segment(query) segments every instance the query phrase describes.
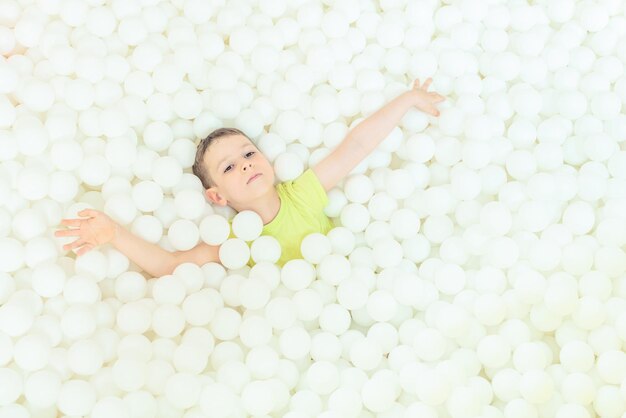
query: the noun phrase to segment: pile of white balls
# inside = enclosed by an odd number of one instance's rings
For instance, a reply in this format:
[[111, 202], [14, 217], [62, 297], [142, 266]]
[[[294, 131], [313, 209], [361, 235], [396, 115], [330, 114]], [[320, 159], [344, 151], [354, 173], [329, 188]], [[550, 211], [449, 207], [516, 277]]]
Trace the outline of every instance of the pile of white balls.
[[[626, 6], [622, 0], [509, 2], [412, 0], [261, 0], [257, 1], [153, 0], [0, 0], [0, 418], [44, 418], [89, 416], [95, 418], [369, 417], [440, 418], [623, 418], [626, 410], [626, 123]], [[433, 76], [432, 89], [447, 97], [438, 119], [410, 109], [397, 128], [329, 196], [328, 214], [338, 226], [327, 234], [311, 234], [302, 241], [302, 257], [277, 267], [281, 249], [274, 237], [259, 236], [263, 226], [257, 214], [209, 206], [191, 168], [198, 139], [222, 125], [243, 129], [273, 163], [279, 181], [293, 179], [326, 156], [357, 123], [409, 87], [414, 80]], [[89, 206], [104, 211], [135, 234], [170, 251], [187, 250], [203, 241], [220, 247], [221, 264], [182, 264], [170, 275], [146, 281], [123, 254], [107, 245], [78, 258], [62, 251], [62, 245], [75, 239], [54, 239], [60, 221]]]

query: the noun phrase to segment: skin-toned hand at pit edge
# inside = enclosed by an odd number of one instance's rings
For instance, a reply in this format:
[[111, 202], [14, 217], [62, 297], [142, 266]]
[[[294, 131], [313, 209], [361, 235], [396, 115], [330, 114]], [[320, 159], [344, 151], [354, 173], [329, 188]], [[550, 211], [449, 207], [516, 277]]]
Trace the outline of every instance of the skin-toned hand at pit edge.
[[[133, 234], [102, 212], [94, 209], [85, 209], [77, 213], [86, 219], [63, 219], [60, 224], [74, 228], [55, 231], [55, 236], [62, 237], [79, 237], [74, 241], [63, 246], [64, 251], [78, 248], [77, 256], [81, 256], [96, 247], [109, 243], [138, 265], [145, 271], [154, 277], [160, 277], [166, 274], [170, 274], [177, 265], [184, 262], [197, 262], [201, 264], [215, 260], [217, 255], [205, 250], [206, 258], [195, 260], [196, 252], [191, 251], [185, 252], [170, 252]], [[178, 256], [185, 253], [187, 256]]]

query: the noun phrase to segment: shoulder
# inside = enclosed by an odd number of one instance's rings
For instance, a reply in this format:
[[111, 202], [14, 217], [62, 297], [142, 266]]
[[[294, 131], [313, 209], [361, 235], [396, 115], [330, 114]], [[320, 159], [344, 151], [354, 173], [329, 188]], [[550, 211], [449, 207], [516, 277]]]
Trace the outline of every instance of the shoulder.
[[301, 175], [294, 179], [279, 184], [278, 189], [279, 194], [289, 197], [295, 201], [317, 210], [323, 209], [328, 204], [328, 195], [320, 182], [318, 177], [312, 168], [307, 168]]
[[321, 184], [319, 178], [315, 172], [312, 168], [307, 168], [304, 172], [294, 179], [285, 181], [277, 185], [277, 190], [284, 189], [288, 191], [299, 191], [310, 190], [319, 191], [320, 188], [326, 195], [326, 193]]

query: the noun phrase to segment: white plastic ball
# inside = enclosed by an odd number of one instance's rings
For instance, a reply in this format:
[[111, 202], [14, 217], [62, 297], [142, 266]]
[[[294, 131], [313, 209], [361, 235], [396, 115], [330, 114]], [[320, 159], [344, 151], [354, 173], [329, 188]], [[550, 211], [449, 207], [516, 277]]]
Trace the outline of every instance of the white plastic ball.
[[337, 289], [337, 298], [340, 304], [347, 309], [354, 310], [359, 309], [365, 306], [368, 300], [368, 289], [366, 284], [356, 279], [349, 278], [340, 283]]
[[370, 178], [360, 174], [351, 176], [345, 181], [344, 192], [349, 201], [362, 204], [367, 202], [371, 198], [374, 193], [374, 186]]
[[308, 354], [310, 349], [311, 339], [310, 335], [302, 328], [297, 327], [287, 329], [282, 332], [279, 338], [279, 347], [282, 354], [288, 359], [294, 360], [304, 358], [304, 356]]
[[165, 389], [165, 396], [172, 405], [180, 409], [186, 409], [192, 407], [197, 403], [201, 390], [201, 385], [198, 377], [189, 373], [177, 373], [170, 377], [167, 382]]
[[193, 220], [200, 218], [203, 213], [204, 213], [206, 202], [205, 198], [200, 191], [194, 190], [182, 190], [177, 193], [174, 199], [177, 215], [184, 219]]
[[300, 98], [300, 93], [298, 88], [291, 82], [280, 82], [280, 81], [273, 84], [271, 90], [271, 101], [275, 108], [284, 111], [292, 110], [296, 108]]
[[326, 235], [319, 233], [308, 234], [301, 242], [301, 252], [305, 260], [312, 264], [319, 264], [326, 256], [330, 254], [332, 249], [330, 240]]
[[53, 264], [47, 264], [36, 267], [33, 272], [32, 281], [33, 288], [41, 297], [53, 297], [59, 295], [63, 290], [64, 285], [66, 281], [66, 273], [60, 266]]
[[410, 196], [415, 189], [415, 183], [409, 171], [401, 169], [389, 171], [385, 181], [389, 195], [396, 199], [404, 199]]
[[199, 115], [203, 108], [202, 96], [192, 89], [184, 89], [179, 91], [175, 94], [173, 104], [176, 115], [183, 119], [194, 119]]
[[565, 417], [574, 418], [590, 418], [591, 416], [587, 410], [584, 406], [573, 403], [568, 403], [560, 405], [556, 413], [555, 418], [567, 418]]
[[311, 109], [313, 118], [320, 123], [325, 124], [335, 121], [339, 116], [340, 110], [338, 105], [336, 96], [331, 94], [320, 94], [313, 98], [311, 105]]
[[522, 375], [520, 382], [520, 391], [525, 400], [534, 404], [542, 404], [550, 400], [554, 393], [554, 383], [551, 376], [546, 372], [542, 370], [530, 370]]
[[497, 368], [504, 366], [510, 358], [511, 353], [511, 349], [510, 345], [505, 338], [499, 335], [488, 335], [481, 339], [477, 347], [477, 354], [479, 359], [486, 367]]
[[383, 353], [381, 348], [377, 341], [367, 338], [363, 338], [356, 341], [351, 345], [349, 356], [350, 356], [350, 360], [357, 368], [367, 371], [374, 370], [380, 363], [383, 357]]
[[351, 265], [348, 259], [343, 256], [336, 254], [329, 254], [324, 256], [318, 268], [318, 275], [320, 279], [328, 283], [335, 285], [339, 284], [348, 278], [351, 272]]
[[203, 413], [212, 418], [226, 418], [232, 415], [236, 408], [238, 399], [232, 389], [225, 384], [217, 383], [206, 384], [203, 389], [200, 395], [199, 404]]
[[117, 325], [123, 332], [130, 333], [141, 333], [146, 331], [150, 328], [151, 318], [151, 310], [145, 305], [140, 303], [132, 302], [124, 305], [118, 310], [117, 317]]
[[158, 152], [166, 150], [169, 147], [173, 140], [173, 133], [171, 128], [167, 123], [156, 121], [149, 124], [144, 128], [143, 135], [143, 141], [149, 148]]
[[246, 242], [239, 238], [231, 238], [222, 243], [219, 249], [219, 257], [222, 264], [226, 267], [232, 269], [238, 269], [246, 265], [250, 258], [250, 249]]
[[28, 334], [23, 336], [15, 343], [14, 350], [14, 360], [17, 366], [26, 371], [35, 371], [43, 368], [48, 362], [50, 357], [51, 349], [52, 348], [48, 339], [44, 336], [36, 334]]
[[262, 220], [256, 212], [248, 210], [238, 212], [233, 219], [232, 226], [233, 233], [239, 238], [245, 241], [252, 241], [258, 238], [262, 232], [263, 226]]
[[276, 263], [280, 258], [282, 250], [279, 242], [274, 237], [267, 235], [259, 237], [252, 242], [250, 249], [251, 257], [255, 263], [266, 261], [273, 263]]
[[368, 314], [375, 320], [381, 322], [385, 322], [391, 320], [396, 314], [398, 307], [397, 301], [396, 301], [391, 292], [383, 290], [377, 290], [372, 293], [369, 296], [366, 306]]
[[260, 309], [266, 305], [270, 298], [270, 293], [271, 289], [269, 287], [263, 280], [257, 279], [247, 279], [242, 282], [239, 287], [239, 295], [242, 306], [248, 309]]
[[24, 381], [24, 397], [33, 405], [39, 408], [46, 408], [54, 406], [58, 398], [62, 383], [61, 378], [58, 373], [47, 370], [44, 369], [30, 374]]
[[23, 102], [26, 107], [35, 112], [44, 112], [50, 109], [55, 100], [55, 93], [51, 86], [39, 80], [32, 80], [29, 82], [25, 83], [23, 87], [19, 93]]
[[95, 340], [88, 339], [75, 342], [68, 350], [68, 366], [73, 372], [79, 375], [93, 375], [102, 367], [104, 360], [104, 353], [102, 349]]
[[309, 388], [317, 394], [324, 395], [332, 393], [339, 385], [339, 373], [335, 364], [325, 361], [319, 361], [312, 364], [307, 370], [305, 378]]
[[272, 337], [272, 327], [268, 320], [260, 316], [250, 316], [242, 321], [239, 330], [239, 338], [241, 338], [241, 342], [247, 347], [258, 347], [266, 345]]
[[64, 382], [60, 389], [58, 397], [57, 406], [60, 411], [67, 415], [83, 415], [87, 414], [91, 411], [97, 400], [97, 394], [91, 383], [83, 380], [73, 379]]
[[175, 221], [174, 221], [168, 230], [168, 237], [173, 247], [180, 251], [186, 251], [196, 246], [199, 240], [200, 234], [198, 228], [195, 223], [187, 219], [180, 219]]
[[296, 154], [289, 152], [285, 152], [276, 157], [274, 164], [274, 168], [277, 178], [282, 182], [296, 179], [303, 171], [304, 166], [300, 158]]
[[0, 54], [7, 56], [15, 47], [16, 41], [14, 32], [7, 27], [4, 27], [0, 32], [0, 39], [2, 40], [0, 44]]
[[230, 224], [223, 216], [217, 215], [207, 215], [201, 222], [199, 227], [201, 239], [206, 243], [210, 245], [220, 245], [226, 241], [230, 234]]
[[607, 384], [620, 384], [623, 382], [626, 375], [626, 363], [624, 360], [625, 352], [618, 350], [609, 350], [599, 355], [597, 361], [597, 369], [600, 376]]
[[13, 238], [2, 238], [0, 241], [0, 262], [0, 271], [5, 272], [13, 272], [20, 268], [24, 262], [24, 253], [22, 244], [17, 240]]
[[315, 277], [315, 269], [307, 261], [300, 259], [294, 259], [286, 262], [281, 272], [281, 282], [289, 289], [295, 291], [301, 290], [308, 287]]
[[138, 183], [133, 186], [132, 195], [133, 201], [139, 210], [146, 212], [153, 212], [160, 206], [163, 201], [163, 191], [157, 183], [149, 180], [145, 180]]
[[360, 204], [354, 203], [346, 204], [341, 211], [340, 217], [342, 226], [347, 228], [353, 232], [361, 232], [365, 230], [370, 221], [370, 215], [366, 207]]
[[402, 246], [394, 239], [388, 238], [386, 239], [382, 239], [375, 243], [373, 247], [373, 255], [375, 263], [382, 268], [386, 268], [396, 266], [402, 261], [403, 253]]
[[272, 299], [271, 299], [265, 308], [265, 315], [275, 329], [282, 330], [286, 329], [294, 325], [300, 313], [298, 310], [298, 306], [291, 299], [284, 297], [277, 297]]
[[7, 405], [17, 400], [21, 395], [24, 389], [24, 385], [21, 377], [19, 373], [13, 369], [9, 368], [4, 368], [0, 370], [0, 381], [6, 389], [3, 392], [0, 402], [3, 405]]
[[152, 322], [151, 327], [157, 335], [167, 338], [171, 338], [179, 334], [184, 329], [185, 323], [184, 314], [179, 307], [172, 305], [161, 305], [154, 310], [152, 314]]
[[81, 79], [75, 79], [67, 82], [64, 91], [65, 104], [78, 111], [85, 110], [91, 106], [95, 99], [95, 92], [92, 86], [88, 81]]
[[481, 210], [480, 219], [481, 225], [484, 229], [486, 231], [494, 235], [499, 236], [505, 235], [511, 229], [513, 220], [512, 216], [508, 208], [503, 204], [499, 202], [488, 202]]
[[182, 307], [185, 316], [185, 320], [192, 325], [199, 326], [205, 325], [210, 322], [214, 315], [217, 307], [211, 299], [208, 293], [198, 292], [187, 296], [183, 302]]
[[208, 361], [208, 356], [213, 350], [213, 339], [206, 343], [192, 342], [183, 342], [174, 350], [173, 357], [173, 364], [176, 370], [182, 373], [188, 373], [196, 375], [202, 372], [206, 368]]
[[582, 373], [572, 373], [565, 376], [561, 384], [561, 390], [563, 398], [566, 402], [575, 402], [584, 405], [590, 404], [593, 400], [596, 394], [596, 389], [593, 381], [589, 376]]
[[532, 341], [530, 342], [523, 343], [516, 347], [513, 353], [513, 364], [518, 371], [522, 373], [536, 369], [542, 369], [546, 367], [548, 360], [548, 355], [545, 351], [541, 343]]
[[221, 308], [216, 311], [210, 326], [211, 331], [216, 338], [224, 341], [234, 339], [239, 333], [239, 327], [241, 324], [241, 315], [235, 310], [228, 308]]

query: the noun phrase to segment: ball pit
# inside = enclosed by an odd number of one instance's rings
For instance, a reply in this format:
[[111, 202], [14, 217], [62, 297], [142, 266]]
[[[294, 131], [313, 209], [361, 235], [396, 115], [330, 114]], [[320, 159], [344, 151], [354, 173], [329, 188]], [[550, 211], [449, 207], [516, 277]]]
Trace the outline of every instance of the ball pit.
[[[0, 1], [0, 246], [0, 418], [90, 416], [95, 418], [358, 417], [620, 418], [626, 415], [626, 152], [625, 5], [619, 1], [484, 2], [473, 0], [440, 3], [433, 0], [207, 2], [195, 0], [17, 2]], [[411, 108], [389, 135], [330, 192], [326, 213], [336, 225], [328, 234], [312, 233], [301, 242], [302, 257], [279, 267], [280, 245], [274, 237], [260, 235], [264, 226], [255, 212], [208, 205], [200, 182], [191, 172], [197, 140], [223, 125], [244, 130], [273, 165], [278, 182], [294, 179], [334, 149], [352, 128], [418, 79], [433, 78], [432, 89], [447, 97], [436, 119]], [[181, 264], [168, 276], [149, 278], [119, 250], [106, 244], [78, 257], [61, 249], [72, 240], [54, 238], [52, 230], [85, 208], [100, 209], [134, 234], [169, 251], [186, 251], [201, 243], [220, 246], [221, 264]]]

